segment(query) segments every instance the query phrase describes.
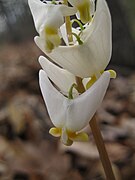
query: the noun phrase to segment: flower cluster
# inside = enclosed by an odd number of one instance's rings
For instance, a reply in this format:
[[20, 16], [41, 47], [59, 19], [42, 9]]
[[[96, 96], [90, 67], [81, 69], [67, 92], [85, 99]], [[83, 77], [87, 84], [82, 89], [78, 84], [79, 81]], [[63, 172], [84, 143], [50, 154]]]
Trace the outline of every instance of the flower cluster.
[[[110, 78], [115, 78], [116, 74], [113, 70], [108, 71], [104, 71], [110, 60], [112, 49], [112, 30], [110, 13], [107, 4], [105, 0], [97, 0], [96, 5], [94, 0], [81, 0], [45, 1], [45, 3], [38, 0], [28, 0], [33, 17], [36, 29], [39, 35], [34, 38], [36, 44], [46, 55], [46, 57], [40, 56], [39, 61], [43, 70], [40, 70], [39, 75], [39, 80], [41, 91], [47, 107], [51, 120], [55, 127], [51, 128], [49, 132], [56, 137], [60, 137], [62, 142], [66, 145], [71, 145], [75, 141], [87, 141], [88, 138], [87, 134], [81, 131], [89, 122], [102, 102], [105, 93], [109, 84]], [[66, 26], [65, 18], [71, 16], [77, 17], [71, 21], [69, 25], [71, 26], [71, 32], [73, 36], [71, 42], [68, 41], [67, 27]], [[75, 28], [72, 26], [76, 21], [79, 27]], [[50, 82], [52, 81], [55, 85], [55, 86]], [[70, 8], [68, 5], [70, 2]]]

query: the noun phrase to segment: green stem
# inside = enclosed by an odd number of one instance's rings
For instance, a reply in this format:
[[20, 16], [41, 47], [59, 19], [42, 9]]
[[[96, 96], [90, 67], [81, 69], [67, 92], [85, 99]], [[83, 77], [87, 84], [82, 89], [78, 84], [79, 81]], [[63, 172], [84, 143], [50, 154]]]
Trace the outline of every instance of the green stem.
[[75, 22], [78, 24], [82, 32], [84, 29], [84, 28], [82, 24], [79, 20], [75, 19], [73, 19], [72, 22], [72, 24]]
[[77, 91], [77, 86], [74, 82], [74, 85], [73, 83], [69, 90], [68, 97], [68, 99], [73, 99], [73, 89], [74, 87]]
[[80, 38], [76, 33], [72, 33], [72, 36], [73, 34], [76, 38], [80, 46], [81, 45], [83, 44], [83, 42]]

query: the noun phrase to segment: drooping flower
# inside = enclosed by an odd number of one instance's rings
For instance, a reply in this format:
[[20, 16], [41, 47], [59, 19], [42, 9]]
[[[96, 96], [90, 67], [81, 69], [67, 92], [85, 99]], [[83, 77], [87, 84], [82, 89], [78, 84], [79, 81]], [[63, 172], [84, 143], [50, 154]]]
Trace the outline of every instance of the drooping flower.
[[70, 4], [74, 6], [78, 9], [79, 13], [78, 15], [79, 19], [81, 19], [82, 22], [85, 23], [89, 22], [91, 20], [92, 16], [94, 13], [95, 8], [95, 4], [94, 0], [82, 0], [84, 1], [80, 0], [67, 0], [71, 3]]
[[88, 140], [88, 136], [84, 133], [79, 131], [81, 130], [86, 126], [87, 126], [90, 120], [100, 105], [102, 101], [108, 86], [110, 79], [110, 73], [107, 71], [103, 73], [100, 77], [94, 84], [94, 85], [82, 94], [78, 96], [79, 97], [73, 99], [69, 99], [66, 97], [55, 88], [50, 81], [45, 71], [41, 70], [40, 69], [39, 77], [39, 81], [42, 94], [48, 110], [49, 115], [55, 127], [50, 129], [50, 134], [57, 137], [61, 137], [61, 141], [66, 145], [71, 145], [73, 141], [83, 140], [84, 141]]
[[80, 45], [76, 42], [74, 45], [68, 46], [59, 46], [52, 50], [52, 52], [48, 53], [46, 51], [44, 47], [44, 42], [46, 40], [40, 37], [35, 37], [35, 41], [39, 48], [44, 52], [55, 62], [65, 69], [66, 69], [70, 72], [76, 76], [83, 77], [81, 78], [90, 77], [94, 75], [95, 75], [99, 76], [100, 72], [104, 70], [110, 61], [112, 49], [112, 34], [111, 19], [109, 10], [105, 0], [97, 0], [96, 10], [91, 22], [87, 24], [85, 29], [82, 32], [78, 31], [78, 35], [84, 44]]
[[39, 36], [41, 39], [43, 43], [42, 45], [46, 52], [50, 52], [56, 47], [60, 45], [61, 41], [59, 31], [60, 26], [63, 24], [64, 24], [64, 16], [69, 16], [75, 14], [76, 10], [76, 8], [65, 6], [67, 5], [63, 5], [47, 4], [43, 3], [39, 0], [28, 0], [29, 6], [31, 10], [33, 17], [36, 29], [39, 34]]

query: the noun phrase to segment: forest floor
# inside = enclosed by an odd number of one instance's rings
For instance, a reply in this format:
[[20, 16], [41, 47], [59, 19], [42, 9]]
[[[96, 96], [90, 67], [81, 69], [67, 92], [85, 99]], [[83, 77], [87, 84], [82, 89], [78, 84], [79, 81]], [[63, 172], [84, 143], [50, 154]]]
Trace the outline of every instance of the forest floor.
[[[40, 68], [37, 59], [41, 53], [36, 46], [32, 42], [28, 41], [29, 42], [21, 43], [16, 45], [10, 44], [0, 47], [0, 128], [0, 179], [3, 180], [80, 180], [100, 180], [104, 179], [103, 169], [100, 162], [98, 152], [91, 131], [89, 127], [85, 128], [90, 137], [90, 141], [86, 143], [74, 143], [71, 147], [67, 147], [61, 144], [57, 138], [54, 138], [47, 132], [52, 125], [48, 116], [40, 91], [38, 83], [38, 72]], [[115, 174], [117, 180], [135, 180], [135, 73], [129, 69], [125, 69], [114, 66], [117, 72], [117, 78], [111, 82], [101, 107], [98, 111], [97, 116], [98, 121], [110, 159], [112, 161]]]

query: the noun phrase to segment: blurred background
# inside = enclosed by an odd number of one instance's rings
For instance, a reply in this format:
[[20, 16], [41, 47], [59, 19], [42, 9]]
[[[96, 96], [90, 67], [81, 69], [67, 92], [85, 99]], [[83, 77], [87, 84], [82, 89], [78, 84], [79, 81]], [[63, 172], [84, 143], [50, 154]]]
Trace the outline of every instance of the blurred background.
[[[66, 180], [71, 179], [76, 180], [105, 180], [103, 170], [100, 162], [99, 157], [91, 131], [89, 127], [85, 130], [89, 133], [90, 138], [90, 142], [86, 143], [75, 143], [69, 149], [61, 145], [59, 141], [48, 134], [48, 130], [52, 125], [50, 121], [39, 89], [38, 80], [38, 72], [40, 68], [37, 60], [39, 55], [43, 54], [36, 46], [33, 41], [33, 37], [37, 34], [35, 30], [30, 11], [26, 0], [0, 0], [0, 180]], [[135, 180], [135, 91], [135, 20], [135, 1], [131, 0], [107, 0], [111, 12], [113, 25], [113, 52], [111, 61], [108, 68], [112, 68], [116, 70], [118, 75], [116, 79], [111, 82], [104, 100], [101, 107], [98, 112], [97, 117], [110, 158], [113, 163], [114, 171], [118, 180]]]

